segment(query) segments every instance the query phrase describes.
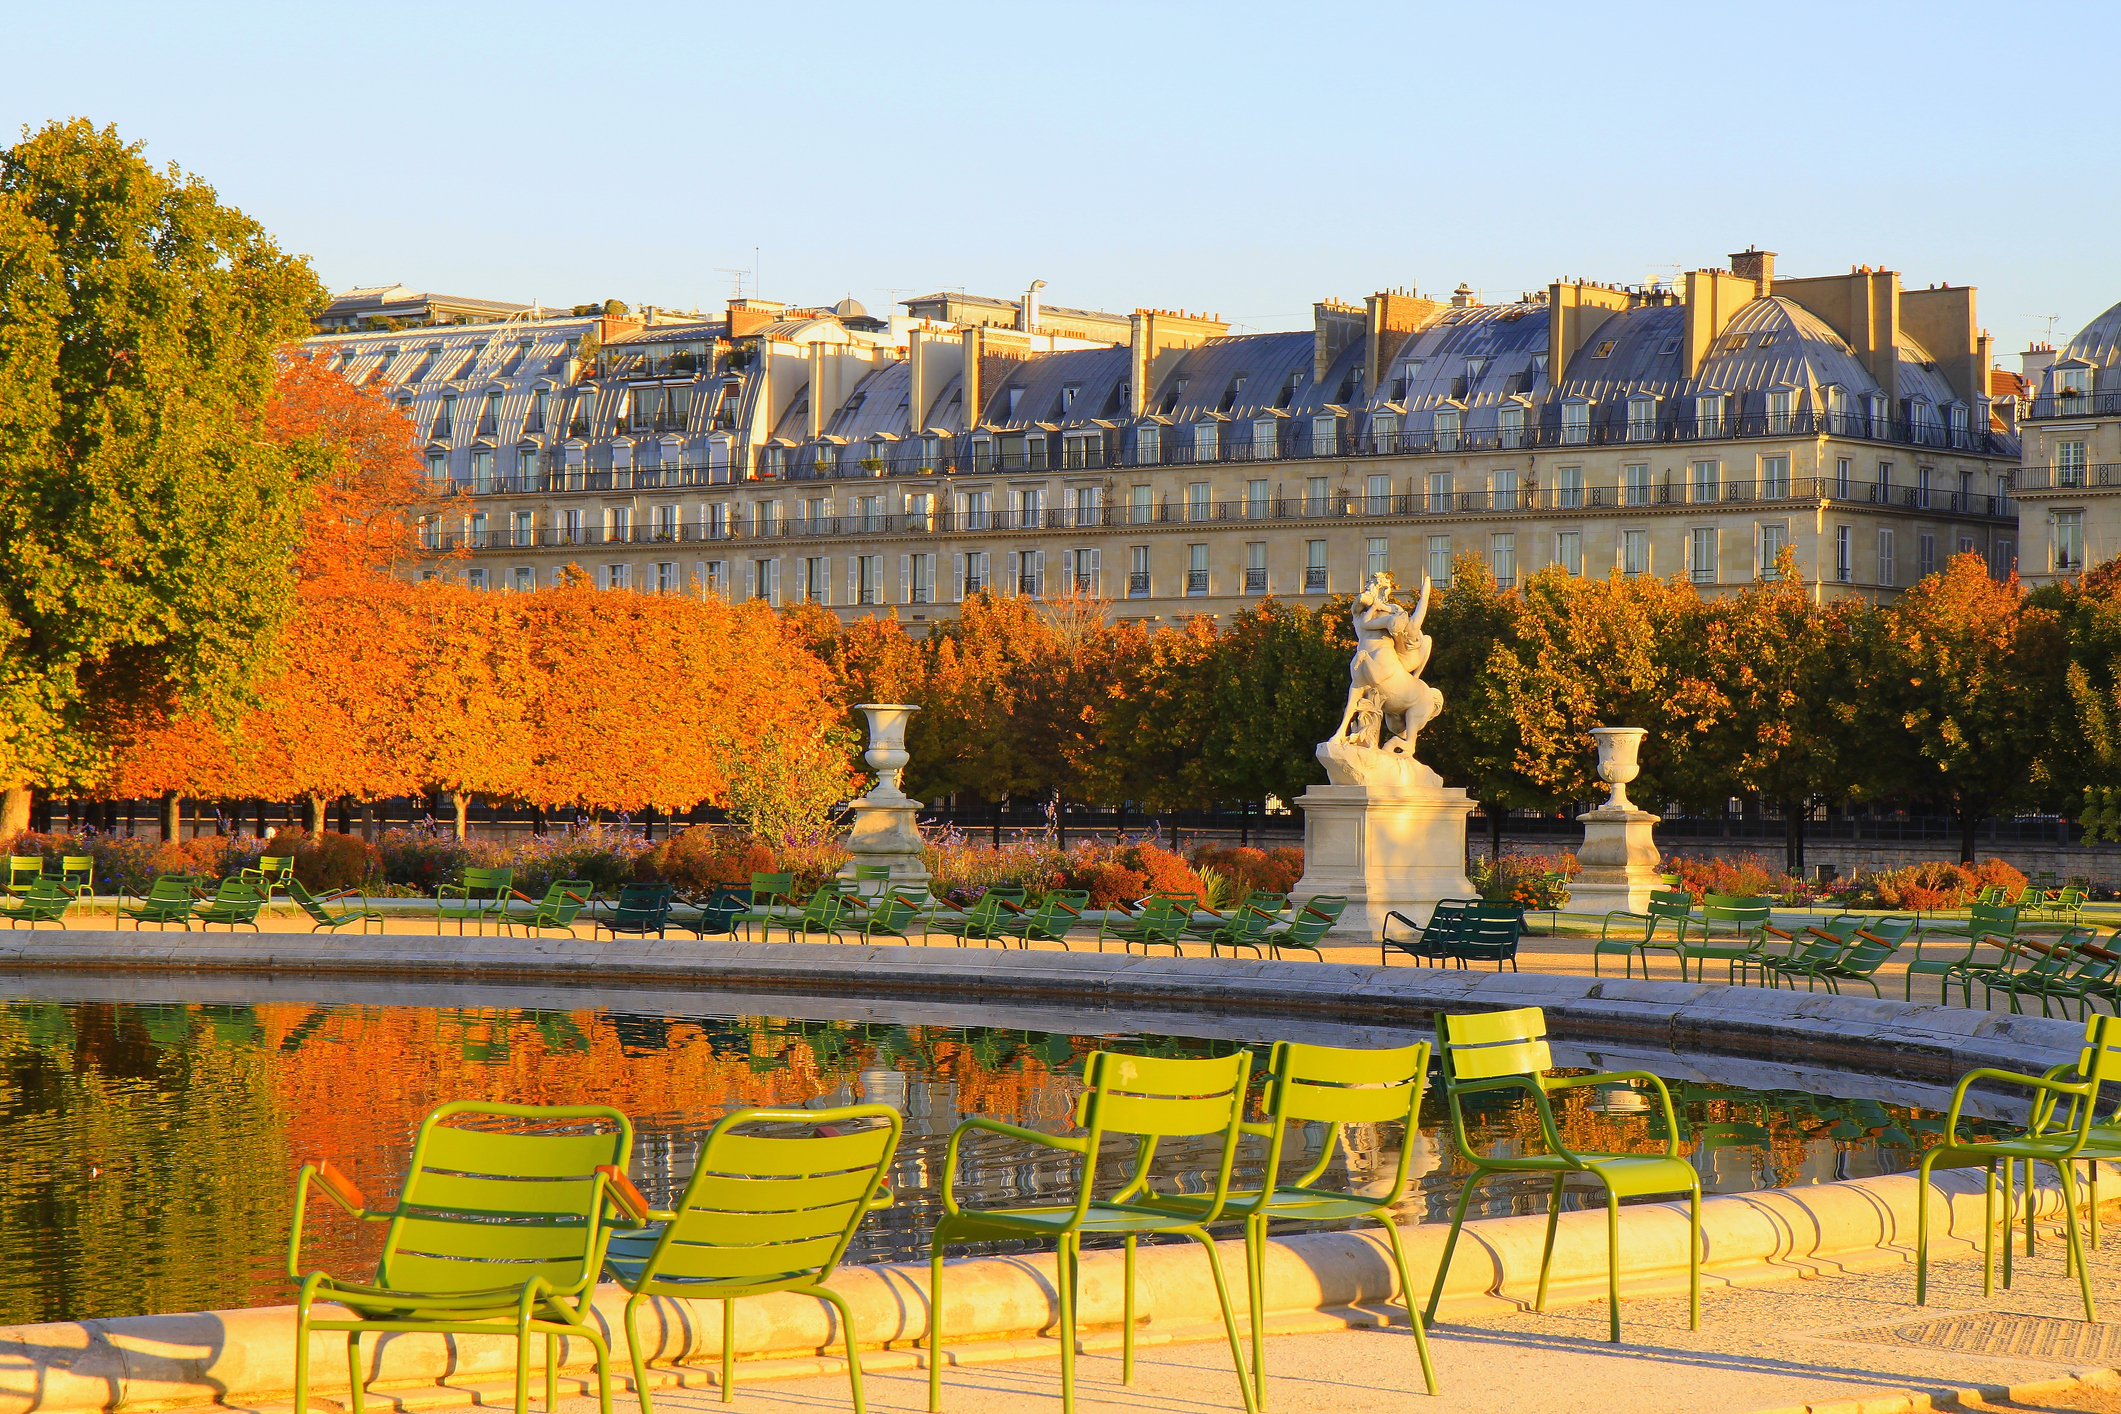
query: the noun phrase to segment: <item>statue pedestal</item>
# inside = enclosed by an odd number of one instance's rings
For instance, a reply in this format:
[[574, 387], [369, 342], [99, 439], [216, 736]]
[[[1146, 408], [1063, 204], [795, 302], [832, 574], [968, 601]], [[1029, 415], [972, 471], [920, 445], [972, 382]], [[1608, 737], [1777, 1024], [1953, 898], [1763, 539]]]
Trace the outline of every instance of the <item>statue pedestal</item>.
[[1350, 901], [1334, 931], [1342, 940], [1376, 940], [1390, 910], [1424, 925], [1438, 900], [1476, 896], [1464, 873], [1466, 818], [1477, 805], [1462, 788], [1387, 790], [1373, 786], [1333, 784], [1312, 786], [1293, 803], [1304, 811], [1306, 868], [1290, 895], [1297, 901], [1314, 894], [1345, 895]]
[[1604, 809], [1589, 812], [1578, 818], [1584, 829], [1584, 842], [1577, 856], [1583, 867], [1570, 886], [1569, 912], [1602, 914], [1610, 910], [1644, 911], [1652, 891], [1665, 887], [1656, 869], [1661, 857], [1653, 838], [1653, 828], [1662, 818], [1639, 809]]
[[846, 844], [852, 856], [839, 873], [842, 878], [853, 880], [856, 865], [890, 865], [893, 884], [925, 884], [929, 878], [916, 821], [923, 803], [895, 791], [887, 794], [875, 789], [868, 796], [851, 801], [852, 825]]

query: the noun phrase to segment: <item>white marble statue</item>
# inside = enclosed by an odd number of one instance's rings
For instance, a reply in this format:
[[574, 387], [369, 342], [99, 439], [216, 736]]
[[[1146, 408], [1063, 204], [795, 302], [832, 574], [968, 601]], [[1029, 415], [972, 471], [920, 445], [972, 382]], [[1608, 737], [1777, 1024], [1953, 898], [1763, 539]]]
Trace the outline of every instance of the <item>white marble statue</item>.
[[1413, 757], [1418, 730], [1442, 712], [1442, 694], [1419, 677], [1433, 651], [1433, 639], [1423, 632], [1432, 584], [1425, 574], [1415, 610], [1410, 614], [1392, 599], [1398, 585], [1389, 573], [1378, 573], [1355, 601], [1351, 616], [1357, 647], [1350, 666], [1351, 685], [1343, 716], [1331, 739], [1319, 745], [1316, 753], [1333, 784], [1404, 790], [1441, 788], [1441, 778]]

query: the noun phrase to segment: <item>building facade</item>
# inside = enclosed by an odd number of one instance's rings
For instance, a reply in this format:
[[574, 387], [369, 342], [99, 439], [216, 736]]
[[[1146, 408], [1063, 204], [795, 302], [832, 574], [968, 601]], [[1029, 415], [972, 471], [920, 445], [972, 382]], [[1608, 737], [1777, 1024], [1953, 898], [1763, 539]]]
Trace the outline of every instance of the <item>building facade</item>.
[[1886, 598], [1959, 552], [1980, 553], [2001, 574], [2016, 559], [2018, 442], [1992, 403], [1971, 288], [1903, 289], [1892, 271], [1777, 282], [1769, 253], [1746, 251], [1667, 289], [1558, 282], [1506, 305], [1385, 291], [1356, 304], [1320, 302], [1311, 331], [1233, 336], [1220, 321], [1179, 311], [1067, 312], [1065, 328], [1049, 327], [1031, 290], [1018, 302], [938, 295], [906, 302], [913, 315], [879, 322], [852, 305], [806, 311], [735, 299], [719, 319], [511, 317], [500, 324], [319, 336], [356, 379], [387, 382], [426, 436], [430, 467], [463, 487], [473, 509], [461, 523], [424, 528], [430, 547], [471, 549], [448, 569], [488, 588], [544, 585], [575, 563], [610, 587], [821, 602], [847, 614], [892, 612], [909, 622], [947, 616], [969, 591], [1102, 596], [1115, 616], [1153, 621], [1234, 612], [1267, 595], [1299, 600], [1352, 589], [1378, 569], [1445, 580], [1459, 555], [1479, 554], [1506, 584], [1555, 563], [1572, 573], [1686, 574], [1710, 594], [1770, 571], [1785, 547], [1816, 594]]
[[2044, 583], [2079, 573], [2121, 553], [2121, 303], [2094, 319], [2059, 352], [2039, 347], [2025, 353], [2023, 374], [2028, 394], [2022, 424], [2023, 465], [2017, 479], [2026, 547], [2021, 572], [2030, 583]]

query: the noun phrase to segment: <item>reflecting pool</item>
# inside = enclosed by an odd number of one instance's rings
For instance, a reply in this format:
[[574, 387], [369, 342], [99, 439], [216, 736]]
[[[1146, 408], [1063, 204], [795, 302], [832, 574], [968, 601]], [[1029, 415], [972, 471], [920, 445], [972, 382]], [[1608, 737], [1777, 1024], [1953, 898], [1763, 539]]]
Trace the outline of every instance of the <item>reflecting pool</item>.
[[[0, 1184], [0, 1322], [14, 1323], [277, 1303], [292, 1299], [283, 1268], [293, 1169], [306, 1157], [332, 1157], [376, 1202], [395, 1192], [419, 1116], [443, 1099], [612, 1104], [635, 1118], [635, 1178], [653, 1199], [666, 1202], [684, 1182], [707, 1127], [734, 1106], [889, 1102], [907, 1117], [893, 1183], [900, 1202], [867, 1226], [853, 1258], [871, 1262], [923, 1255], [938, 1202], [944, 1144], [957, 1119], [978, 1113], [1053, 1132], [1067, 1129], [1086, 1054], [1101, 1047], [1172, 1056], [1225, 1054], [1250, 1040], [1098, 1032], [1096, 1014], [1082, 1016], [1084, 1034], [892, 1019], [865, 1019], [685, 1014], [659, 1009], [388, 1005], [345, 1001], [194, 1004], [48, 1000], [0, 1004], [0, 1100], [9, 1121]], [[1938, 1115], [1918, 1104], [1762, 1088], [1757, 1064], [1734, 1084], [1699, 1057], [1666, 1068], [1689, 1150], [1710, 1191], [1740, 1191], [1905, 1170], [1938, 1135]], [[1352, 1129], [1349, 1160], [1333, 1181], [1388, 1183], [1406, 1144], [1419, 1182], [1400, 1208], [1404, 1221], [1445, 1219], [1461, 1179], [1445, 1108], [1433, 1093], [1415, 1136], [1388, 1125]], [[1075, 1182], [1074, 1160], [988, 1135], [965, 1144], [958, 1191], [975, 1204], [1062, 1193]], [[1582, 1148], [1643, 1148], [1664, 1138], [1652, 1097], [1620, 1085], [1556, 1097], [1566, 1140]], [[382, 1225], [356, 1225], [325, 1203], [314, 1204], [305, 1259], [347, 1273], [372, 1260]], [[1537, 1146], [1537, 1123], [1521, 1101], [1496, 1097], [1480, 1110], [1470, 1138], [1480, 1148]], [[1544, 1211], [1541, 1184], [1484, 1186], [1486, 1214]], [[1193, 1183], [1212, 1161], [1203, 1146], [1171, 1143], [1158, 1160], [1170, 1183]], [[1556, 1049], [1582, 1065], [1642, 1064]], [[1372, 1032], [1369, 1044], [1406, 1044], [1419, 1036]], [[1325, 1139], [1322, 1128], [1305, 1136], [1310, 1156]]]

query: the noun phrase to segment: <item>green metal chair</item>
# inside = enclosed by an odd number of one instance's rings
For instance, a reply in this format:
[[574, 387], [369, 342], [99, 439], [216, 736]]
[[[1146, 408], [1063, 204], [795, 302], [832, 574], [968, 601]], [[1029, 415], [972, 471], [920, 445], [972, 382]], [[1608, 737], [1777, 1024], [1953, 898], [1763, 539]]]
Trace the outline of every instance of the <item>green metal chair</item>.
[[2088, 890], [2078, 887], [2065, 887], [2059, 891], [2045, 909], [2046, 916], [2052, 919], [2058, 919], [2074, 926], [2081, 923], [2082, 911], [2088, 897]]
[[[1687, 927], [1694, 920], [1692, 894], [1683, 889], [1652, 891], [1644, 913], [1616, 910], [1607, 912], [1602, 923], [1600, 937], [1593, 947], [1594, 976], [1598, 975], [1601, 955], [1621, 955], [1626, 957], [1626, 976], [1631, 978], [1633, 963], [1639, 955], [1644, 965], [1646, 979], [1650, 976], [1646, 947], [1659, 946], [1672, 950], [1683, 944]], [[1667, 925], [1674, 926], [1676, 935], [1673, 943], [1658, 945], [1656, 939], [1657, 929]], [[1614, 938], [1612, 932], [1616, 919], [1623, 923], [1623, 937]], [[1639, 929], [1640, 937], [1624, 936]]]
[[1253, 947], [1256, 954], [1259, 944], [1264, 944], [1272, 958], [1279, 960], [1284, 949], [1307, 954], [1315, 960], [1323, 960], [1321, 942], [1328, 932], [1337, 925], [1349, 902], [1348, 896], [1314, 895], [1289, 910], [1280, 921], [1269, 922], [1259, 934], [1242, 944]]
[[[1413, 1145], [1403, 1143], [1389, 1189], [1367, 1184], [1362, 1193], [1320, 1185], [1346, 1143], [1346, 1125], [1402, 1124], [1407, 1135], [1418, 1133], [1420, 1105], [1426, 1088], [1431, 1048], [1427, 1041], [1399, 1049], [1358, 1050], [1276, 1041], [1270, 1053], [1262, 1105], [1265, 1121], [1244, 1123], [1245, 1134], [1268, 1141], [1261, 1173], [1271, 1179], [1260, 1190], [1232, 1191], [1220, 1217], [1244, 1222], [1255, 1395], [1261, 1409], [1266, 1407], [1263, 1316], [1265, 1305], [1265, 1252], [1270, 1222], [1342, 1223], [1365, 1218], [1381, 1223], [1392, 1251], [1401, 1302], [1406, 1306], [1428, 1394], [1439, 1392], [1404, 1248], [1393, 1211], [1408, 1190]], [[1313, 1165], [1285, 1186], [1280, 1180], [1291, 1123], [1330, 1126]], [[1160, 1210], [1189, 1213], [1205, 1211], [1208, 1195], [1159, 1194], [1139, 1200]]]
[[744, 887], [724, 885], [712, 889], [704, 902], [699, 902], [695, 912], [689, 917], [673, 911], [669, 920], [669, 928], [689, 932], [699, 939], [717, 936], [737, 937], [737, 921], [748, 907], [748, 892]]
[[76, 901], [76, 897], [57, 876], [39, 878], [20, 898], [11, 896], [4, 902], [0, 902], [0, 916], [5, 916], [11, 929], [25, 921], [33, 928], [39, 922], [51, 922], [63, 930], [66, 926], [64, 919], [66, 912]]
[[[882, 1104], [822, 1110], [743, 1109], [723, 1116], [708, 1134], [683, 1195], [672, 1211], [653, 1210], [622, 1173], [610, 1176], [619, 1199], [636, 1221], [656, 1226], [613, 1235], [605, 1262], [630, 1295], [624, 1309], [624, 1324], [641, 1414], [653, 1414], [637, 1321], [639, 1306], [654, 1296], [723, 1302], [721, 1399], [733, 1401], [735, 1302], [741, 1298], [785, 1291], [824, 1300], [838, 1313], [856, 1414], [865, 1414], [856, 1331], [847, 1302], [826, 1284], [867, 1215], [892, 1204], [886, 1181], [902, 1129], [898, 1111]], [[762, 1125], [803, 1127], [803, 1135], [738, 1133]]]
[[41, 855], [33, 856], [10, 856], [7, 893], [18, 897], [27, 895], [37, 880], [44, 876], [44, 860]]
[[[2022, 914], [2016, 905], [1974, 905], [1964, 926], [1926, 925], [1915, 934], [1913, 953], [1907, 965], [1903, 999], [1912, 1000], [1912, 983], [1918, 975], [1933, 975], [1939, 978], [1941, 1004], [1947, 1003], [1949, 987], [1957, 980], [1970, 1003], [1971, 976], [1977, 970], [1976, 954], [1984, 944], [2001, 949], [2002, 944], [2015, 938]], [[1923, 955], [1932, 938], [1945, 940], [1942, 951]]]
[[[362, 1194], [328, 1158], [306, 1161], [298, 1172], [287, 1271], [300, 1286], [296, 1316], [294, 1409], [307, 1412], [311, 1331], [346, 1332], [351, 1414], [363, 1411], [362, 1332], [423, 1332], [453, 1335], [513, 1335], [517, 1341], [514, 1411], [527, 1414], [531, 1339], [545, 1337], [546, 1410], [558, 1405], [557, 1354], [559, 1337], [581, 1338], [594, 1350], [601, 1414], [611, 1410], [607, 1344], [591, 1317], [591, 1300], [609, 1236], [610, 1172], [623, 1170], [631, 1151], [632, 1125], [622, 1113], [606, 1106], [533, 1106], [461, 1100], [436, 1107], [419, 1127], [399, 1203], [392, 1209], [371, 1209]], [[357, 1282], [301, 1267], [303, 1225], [311, 1186], [319, 1188], [359, 1220], [389, 1222], [373, 1280]], [[445, 1124], [459, 1116], [513, 1126], [518, 1133]], [[312, 1309], [319, 1302], [338, 1302], [353, 1319], [319, 1319]]]
[[856, 864], [853, 869], [851, 881], [851, 892], [858, 898], [864, 907], [883, 898], [890, 890], [893, 870], [891, 865], [868, 865]]
[[820, 887], [798, 913], [784, 915], [765, 928], [768, 942], [775, 926], [789, 932], [791, 943], [815, 935], [830, 938], [843, 913], [849, 912], [845, 895], [829, 881]]
[[1780, 957], [1763, 952], [1752, 965], [1760, 971], [1763, 983], [1778, 988], [1786, 978], [1794, 988], [1797, 978], [1805, 978], [1808, 991], [1817, 984], [1814, 969], [1832, 963], [1848, 950], [1853, 940], [1866, 927], [1866, 920], [1859, 915], [1843, 914], [1820, 926], [1807, 926], [1796, 936], [1769, 927], [1768, 932], [1789, 942], [1786, 950]]
[[63, 856], [61, 860], [60, 880], [65, 887], [84, 903], [94, 898], [94, 858], [90, 856]]
[[958, 947], [974, 941], [985, 943], [1002, 937], [1011, 917], [1007, 905], [1010, 901], [1000, 893], [990, 890], [954, 917], [938, 917], [928, 920], [928, 930], [956, 938]]
[[[288, 885], [290, 896], [313, 922], [312, 932], [322, 929], [333, 931], [351, 924], [360, 923], [362, 932], [367, 933], [369, 923], [375, 923], [381, 932], [386, 921], [385, 915], [369, 906], [366, 895], [359, 890], [349, 887], [314, 896], [299, 880], [289, 878]], [[324, 905], [350, 898], [359, 898], [362, 906], [333, 913]]]
[[[1132, 1384], [1135, 1364], [1135, 1252], [1140, 1236], [1181, 1235], [1199, 1242], [1206, 1252], [1247, 1414], [1257, 1409], [1224, 1274], [1209, 1227], [1220, 1218], [1229, 1197], [1232, 1171], [1240, 1139], [1250, 1059], [1248, 1051], [1213, 1059], [1152, 1058], [1099, 1051], [1089, 1055], [1075, 1117], [1079, 1136], [1055, 1135], [982, 1117], [967, 1118], [953, 1130], [946, 1153], [941, 1215], [933, 1232], [928, 1342], [931, 1410], [940, 1410], [944, 1256], [947, 1245], [994, 1241], [1054, 1240], [1056, 1248], [1063, 1414], [1073, 1414], [1075, 1393], [1076, 1299], [1081, 1242], [1084, 1235], [1122, 1238], [1124, 1249], [1122, 1382]], [[973, 1132], [994, 1134], [1079, 1161], [1075, 1200], [1065, 1204], [972, 1210], [961, 1209], [954, 1190], [961, 1142]], [[1165, 1138], [1219, 1141], [1219, 1154], [1191, 1153], [1186, 1161], [1203, 1185], [1185, 1212], [1160, 1212], [1144, 1205], [1158, 1143]], [[1135, 1157], [1122, 1185], [1105, 1199], [1095, 1196], [1102, 1142], [1107, 1135], [1136, 1137]], [[1212, 1176], [1201, 1171], [1204, 1162], [1213, 1164]]]
[[753, 924], [761, 928], [766, 941], [770, 941], [771, 928], [784, 922], [789, 914], [796, 911], [792, 895], [796, 878], [793, 872], [778, 873], [752, 873], [750, 881], [750, 895], [747, 908], [736, 916], [732, 923], [746, 930], [746, 937]]
[[[2075, 1267], [2087, 1323], [2098, 1319], [2080, 1231], [2074, 1163], [2087, 1158], [2106, 1157], [2092, 1142], [2100, 1086], [2118, 1070], [2115, 1053], [2121, 1042], [2121, 1018], [2095, 1015], [2086, 1020], [2085, 1043], [2074, 1068], [2079, 1079], [2067, 1082], [2053, 1069], [2040, 1077], [1984, 1067], [1963, 1075], [1955, 1086], [1945, 1122], [1943, 1142], [1925, 1151], [1918, 1166], [1918, 1252], [1915, 1302], [1926, 1305], [1931, 1174], [1936, 1167], [1985, 1167], [1984, 1210], [1984, 1296], [1992, 1291], [1996, 1227], [1994, 1210], [1998, 1164], [2025, 1163], [2029, 1208], [2034, 1164], [2046, 1163], [2055, 1169], [2062, 1189], [2067, 1249], [2065, 1270]], [[1980, 1140], [1962, 1140], [1959, 1136], [1960, 1113], [1969, 1087], [1977, 1081], [1999, 1082], [2036, 1091], [2034, 1123], [2021, 1133]], [[2008, 1280], [2012, 1196], [2008, 1172], [2005, 1176], [2006, 1284]], [[2062, 1127], [2042, 1124], [2066, 1100], [2070, 1119]]]
[[[1390, 966], [1390, 952], [1397, 950], [1414, 958], [1417, 963], [1440, 965], [1448, 958], [1464, 921], [1482, 901], [1478, 899], [1442, 899], [1435, 904], [1427, 921], [1419, 924], [1396, 910], [1388, 911], [1380, 931], [1380, 966]], [[1402, 940], [1391, 939], [1389, 930], [1396, 923], [1408, 930], [1412, 936]]]
[[664, 937], [667, 931], [674, 887], [666, 883], [630, 883], [621, 886], [617, 899], [609, 902], [604, 915], [591, 914], [592, 937], [599, 931], [611, 934], [614, 940], [621, 935]]
[[254, 866], [246, 867], [239, 871], [239, 877], [251, 883], [263, 895], [269, 899], [274, 888], [285, 888], [293, 880], [294, 856], [261, 855]]
[[577, 879], [562, 879], [551, 882], [542, 899], [533, 899], [511, 887], [507, 898], [531, 905], [529, 912], [506, 905], [496, 918], [504, 932], [511, 934], [519, 926], [535, 938], [547, 929], [559, 929], [572, 936], [575, 920], [595, 899], [595, 886], [592, 881]]
[[505, 920], [508, 900], [513, 893], [513, 868], [478, 868], [466, 867], [458, 883], [437, 885], [437, 934], [441, 933], [443, 923], [452, 919], [458, 922], [461, 937], [466, 922], [476, 923], [482, 936], [487, 919]]
[[1169, 946], [1175, 954], [1182, 955], [1183, 931], [1191, 915], [1188, 902], [1153, 896], [1140, 904], [1137, 913], [1114, 915], [1117, 910], [1107, 910], [1096, 939], [1101, 953], [1107, 939], [1121, 941], [1124, 952], [1131, 953], [1133, 946], [1142, 945], [1145, 955], [1154, 946]]
[[859, 936], [864, 942], [874, 942], [881, 937], [910, 943], [912, 932], [918, 927], [925, 933], [921, 902], [895, 892], [889, 896], [878, 900], [858, 917], [847, 917], [835, 925], [831, 931], [835, 940], [842, 933]]
[[172, 874], [155, 877], [139, 908], [121, 908], [121, 913], [135, 921], [136, 931], [149, 921], [157, 922], [159, 931], [171, 922], [179, 922], [189, 931], [194, 906], [198, 901], [199, 880], [193, 876]]
[[1235, 921], [1254, 912], [1269, 914], [1279, 919], [1286, 917], [1289, 900], [1285, 893], [1255, 890], [1249, 892], [1225, 913], [1196, 904], [1183, 934], [1189, 941], [1210, 942], [1216, 934], [1225, 930]]
[[1088, 891], [1052, 890], [1046, 893], [1034, 908], [1006, 917], [1000, 932], [1003, 940], [1014, 938], [1021, 949], [1027, 949], [1032, 942], [1058, 943], [1068, 951], [1067, 934], [1070, 928], [1080, 924], [1082, 911], [1088, 906]]
[[1842, 983], [1860, 982], [1871, 987], [1875, 996], [1882, 996], [1876, 978], [1877, 970], [1893, 956], [1919, 924], [1914, 917], [1888, 918], [1880, 919], [1857, 932], [1840, 956], [1816, 965], [1808, 977], [1807, 987], [1814, 976], [1838, 996]]
[[[1669, 1092], [1661, 1078], [1644, 1071], [1613, 1072], [1563, 1079], [1544, 1075], [1553, 1066], [1542, 1009], [1523, 1009], [1462, 1016], [1439, 1014], [1437, 1020], [1446, 1091], [1457, 1150], [1476, 1170], [1462, 1189], [1428, 1304], [1426, 1317], [1433, 1322], [1468, 1205], [1479, 1182], [1506, 1174], [1553, 1174], [1547, 1229], [1534, 1310], [1543, 1311], [1564, 1180], [1571, 1174], [1589, 1175], [1604, 1188], [1607, 1204], [1609, 1339], [1620, 1341], [1618, 1212], [1620, 1198], [1686, 1192], [1690, 1202], [1689, 1301], [1691, 1329], [1699, 1329], [1701, 1188], [1698, 1172], [1679, 1154], [1679, 1129]], [[1664, 1125], [1664, 1154], [1574, 1152], [1563, 1142], [1549, 1100], [1554, 1091], [1618, 1083], [1645, 1084], [1658, 1094]], [[1523, 1091], [1535, 1104], [1547, 1153], [1483, 1155], [1472, 1142], [1466, 1124], [1466, 1096], [1509, 1090]]]
[[[1708, 962], [1726, 961], [1728, 982], [1735, 984], [1756, 966], [1765, 948], [1772, 903], [1766, 896], [1738, 896], [1704, 894], [1700, 912], [1692, 925], [1700, 930], [1700, 944], [1681, 943], [1677, 950], [1684, 982], [1689, 961], [1698, 964], [1696, 980], [1705, 981]], [[1716, 939], [1718, 928], [1728, 930], [1728, 941], [1719, 944]]]
[[260, 932], [255, 919], [267, 900], [254, 883], [238, 875], [220, 879], [213, 897], [195, 905], [191, 917], [205, 928], [218, 924], [231, 928], [246, 926]]

